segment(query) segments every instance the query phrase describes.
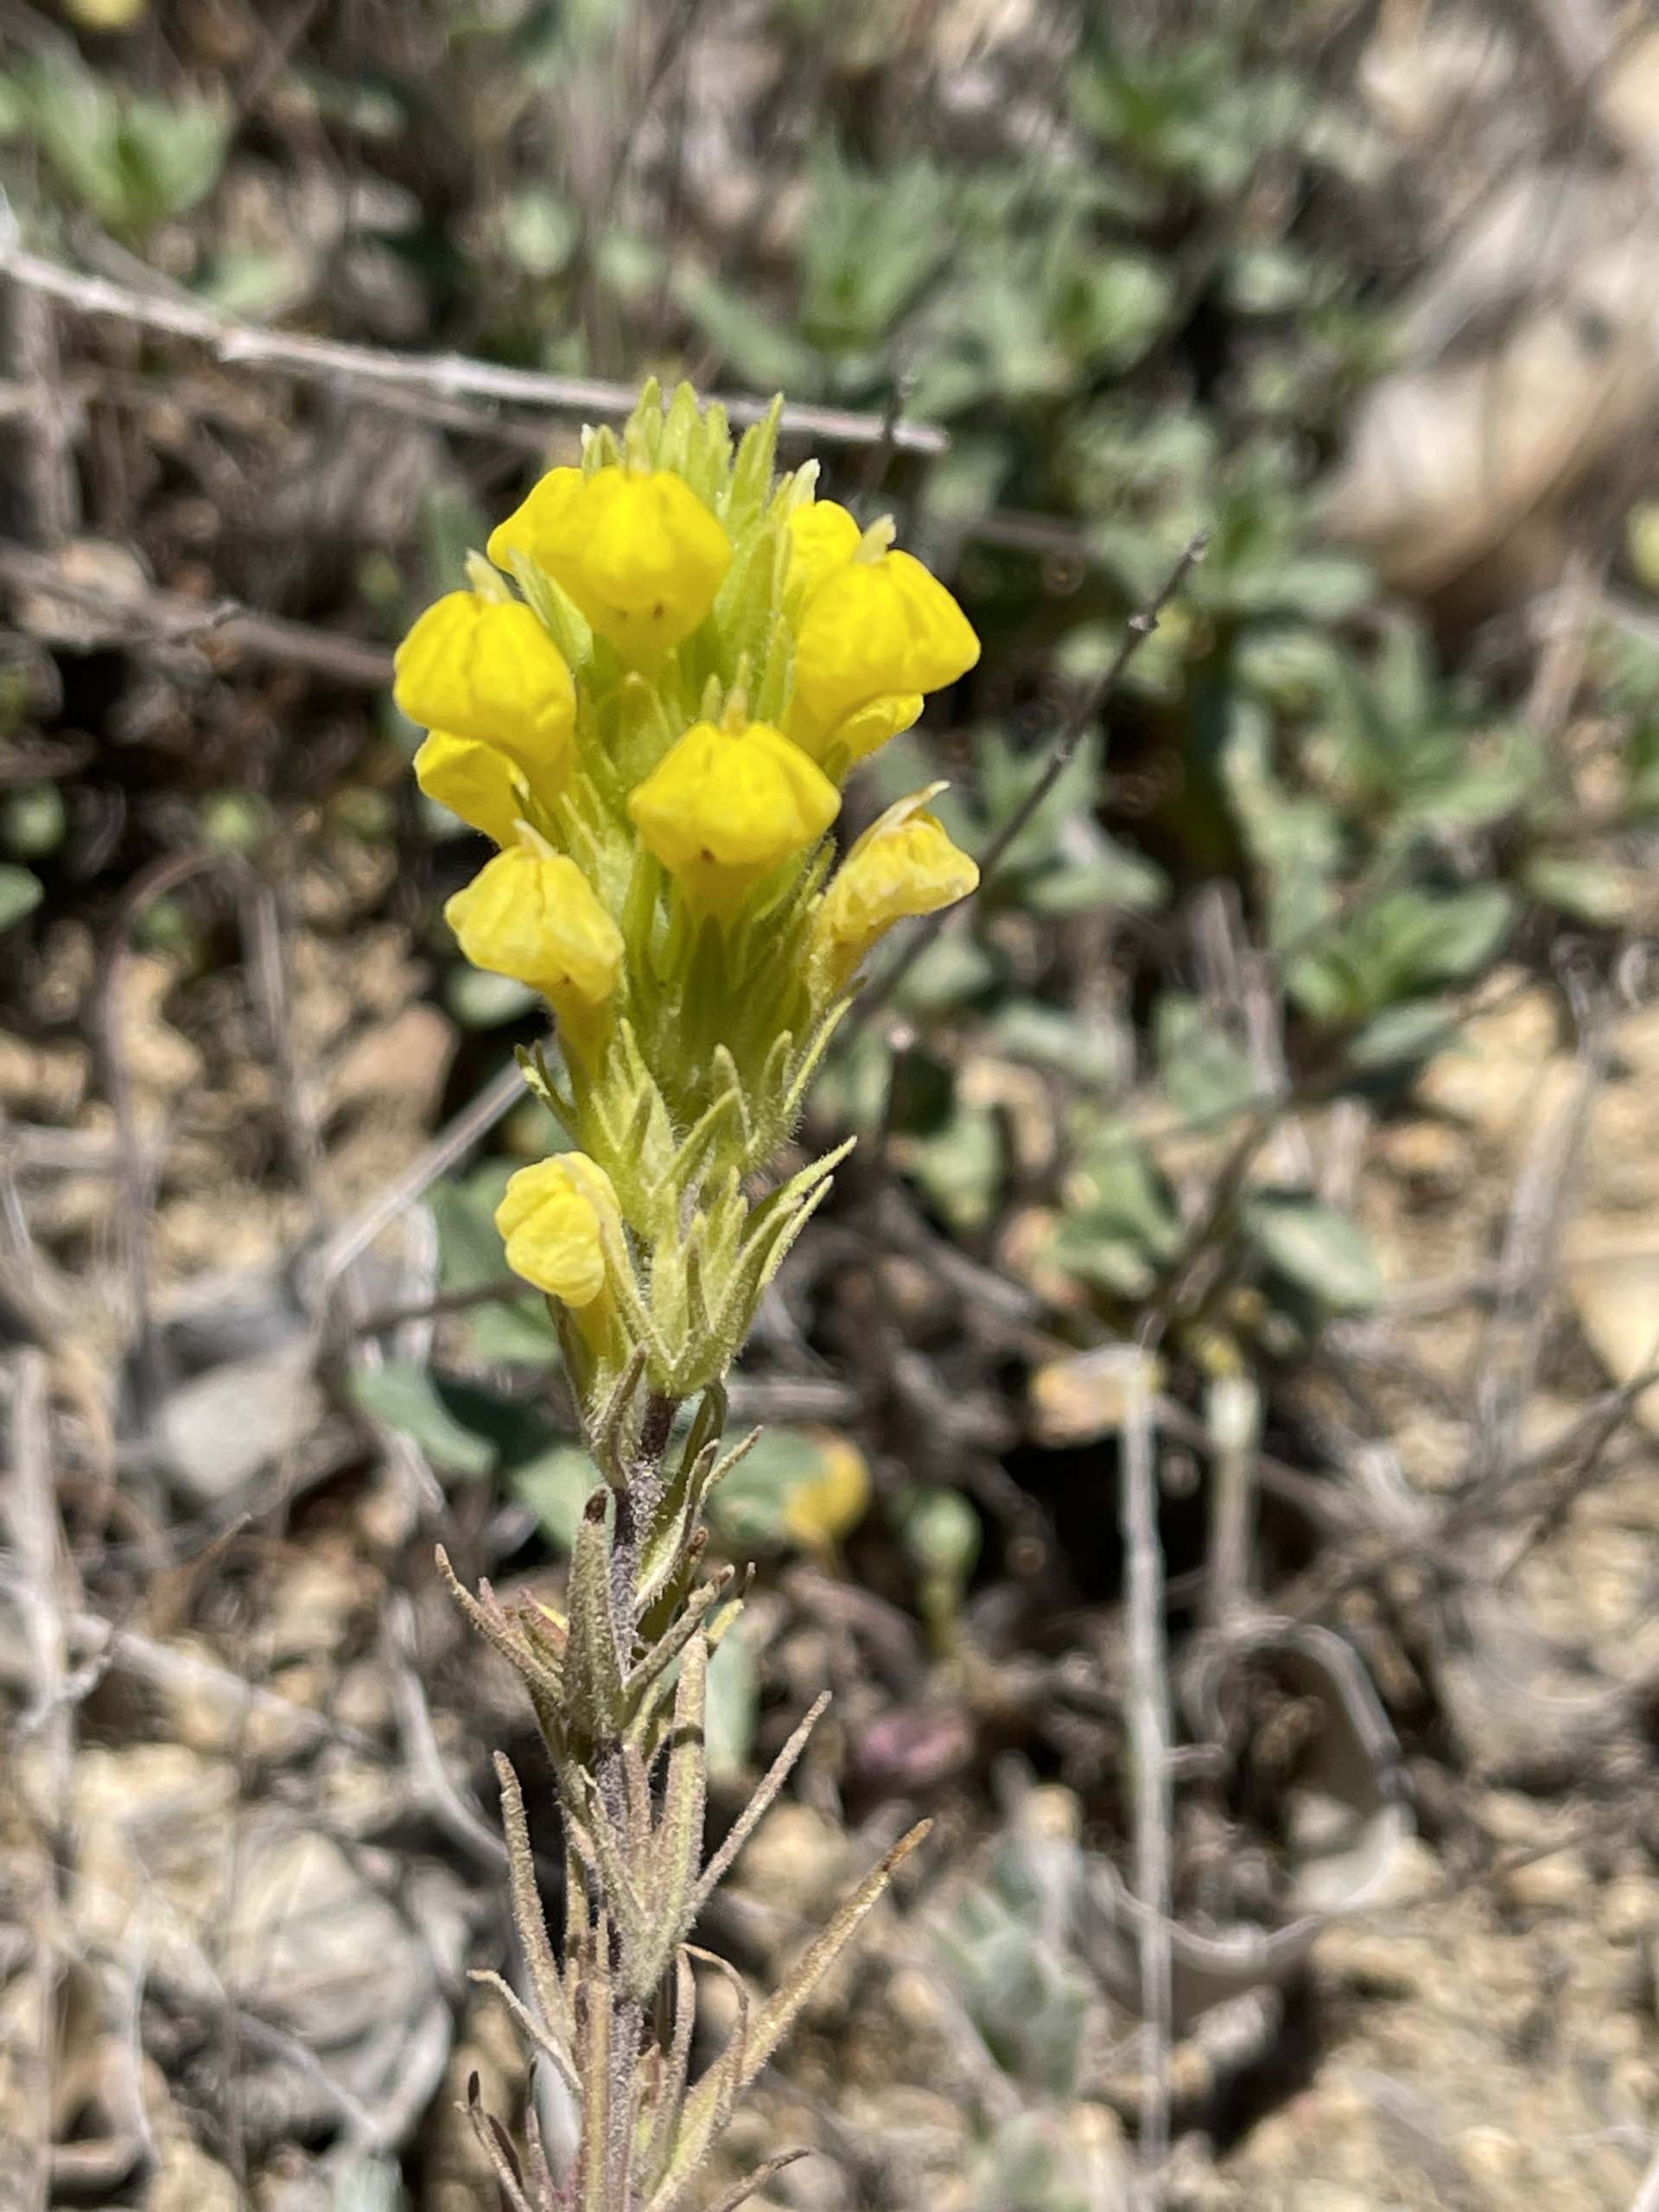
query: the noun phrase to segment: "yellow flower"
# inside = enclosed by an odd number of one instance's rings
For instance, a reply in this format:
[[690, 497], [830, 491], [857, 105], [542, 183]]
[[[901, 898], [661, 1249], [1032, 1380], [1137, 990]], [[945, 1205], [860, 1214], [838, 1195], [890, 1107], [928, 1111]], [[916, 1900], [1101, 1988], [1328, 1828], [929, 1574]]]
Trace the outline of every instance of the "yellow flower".
[[452, 896], [443, 910], [466, 957], [474, 966], [516, 979], [543, 993], [561, 1009], [598, 1007], [615, 991], [625, 948], [618, 927], [574, 861], [519, 843], [495, 855], [467, 887]]
[[[788, 722], [790, 734], [819, 755], [833, 742], [843, 744], [856, 760], [917, 719], [924, 694], [953, 683], [979, 658], [979, 640], [950, 594], [918, 560], [900, 551], [868, 552], [867, 539], [854, 556], [832, 566], [810, 588], [797, 626], [794, 700]], [[822, 558], [821, 544], [810, 557]]]
[[539, 790], [551, 792], [562, 786], [568, 772], [575, 704], [573, 680], [563, 656], [531, 609], [519, 601], [490, 600], [471, 591], [455, 591], [440, 599], [421, 615], [404, 641], [396, 658], [395, 698], [408, 718], [428, 729], [495, 747], [520, 767]]
[[957, 848], [925, 803], [943, 786], [937, 785], [895, 803], [863, 833], [843, 861], [824, 895], [814, 920], [814, 949], [833, 989], [841, 989], [873, 945], [899, 920], [935, 912], [969, 895], [977, 887], [980, 871], [972, 858]]
[[504, 1241], [508, 1266], [525, 1281], [575, 1309], [590, 1306], [606, 1287], [607, 1233], [620, 1234], [620, 1219], [613, 1186], [603, 1169], [584, 1154], [572, 1152], [518, 1170], [511, 1178], [493, 1217]]
[[779, 863], [817, 842], [834, 820], [839, 806], [837, 791], [810, 758], [774, 728], [762, 722], [730, 727], [703, 721], [689, 728], [629, 799], [629, 811], [646, 847], [681, 883], [696, 905], [727, 911]]
[[550, 471], [491, 536], [490, 558], [505, 568], [515, 552], [525, 555], [561, 586], [597, 632], [625, 653], [649, 656], [678, 645], [705, 619], [730, 564], [733, 551], [725, 528], [681, 477], [671, 471], [645, 471], [613, 464], [588, 475], [569, 467]]
[[793, 509], [787, 520], [790, 545], [787, 588], [803, 602], [831, 574], [851, 561], [858, 551], [861, 533], [855, 517], [843, 506], [830, 500], [817, 500]]
[[855, 1443], [830, 1431], [813, 1434], [822, 1448], [811, 1474], [787, 1495], [783, 1518], [787, 1533], [810, 1549], [832, 1553], [839, 1541], [856, 1527], [868, 1509], [873, 1490], [868, 1462]]
[[523, 810], [512, 760], [495, 746], [443, 731], [432, 731], [416, 753], [413, 766], [421, 791], [504, 849], [517, 841], [516, 823]]

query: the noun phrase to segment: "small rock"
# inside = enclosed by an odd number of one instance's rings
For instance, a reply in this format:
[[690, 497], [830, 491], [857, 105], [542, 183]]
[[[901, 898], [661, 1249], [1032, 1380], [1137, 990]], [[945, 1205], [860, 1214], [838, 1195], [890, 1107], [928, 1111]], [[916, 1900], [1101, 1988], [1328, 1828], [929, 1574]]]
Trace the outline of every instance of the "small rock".
[[845, 1837], [836, 1824], [804, 1804], [787, 1800], [774, 1805], [764, 1818], [738, 1862], [738, 1886], [764, 1900], [769, 1908], [798, 1922], [817, 1923], [837, 1890], [846, 1859]]
[[1467, 1133], [1441, 1119], [1415, 1119], [1379, 1132], [1376, 1146], [1378, 1157], [1402, 1179], [1438, 1193], [1452, 1194], [1462, 1187], [1469, 1172], [1471, 1151]]
[[346, 1050], [334, 1069], [326, 1088], [331, 1111], [380, 1100], [396, 1101], [400, 1116], [426, 1125], [435, 1113], [455, 1046], [455, 1033], [450, 1022], [435, 1007], [417, 1003], [358, 1037]]
[[1562, 1851], [1515, 1868], [1504, 1878], [1503, 1890], [1510, 1903], [1522, 1909], [1536, 1911], [1566, 1911], [1584, 1903], [1592, 1888], [1589, 1875], [1581, 1860], [1573, 1853]]
[[1472, 2181], [1496, 2193], [1494, 2201], [1502, 2203], [1520, 2202], [1517, 2192], [1527, 2179], [1529, 2163], [1524, 2146], [1502, 2130], [1491, 2125], [1478, 2125], [1465, 2129], [1456, 2142], [1459, 2157]]
[[1639, 1875], [1624, 1875], [1608, 1884], [1600, 1894], [1600, 1926], [1610, 1942], [1620, 1944], [1638, 1943], [1659, 1932], [1659, 1884]]
[[202, 1055], [161, 1014], [162, 1002], [179, 979], [173, 962], [154, 956], [131, 955], [122, 969], [119, 1004], [120, 1044], [127, 1074], [137, 1086], [168, 1095], [200, 1084], [203, 1072]]
[[235, 2182], [230, 2173], [188, 2138], [179, 2137], [159, 2147], [159, 2161], [142, 2198], [143, 2212], [239, 2212], [240, 2201]]
[[264, 1355], [212, 1368], [169, 1394], [161, 1410], [159, 1425], [174, 1476], [195, 1503], [217, 1504], [234, 1497], [264, 1467], [302, 1443], [323, 1417], [327, 1403], [314, 1375], [315, 1352], [308, 1338], [299, 1338]]

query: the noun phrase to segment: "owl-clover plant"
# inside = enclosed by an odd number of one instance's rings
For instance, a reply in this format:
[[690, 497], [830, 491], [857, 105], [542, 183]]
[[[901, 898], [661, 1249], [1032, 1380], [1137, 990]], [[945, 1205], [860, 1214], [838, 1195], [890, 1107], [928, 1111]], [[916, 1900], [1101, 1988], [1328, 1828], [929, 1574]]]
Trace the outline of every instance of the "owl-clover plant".
[[[703, 1720], [709, 1655], [737, 1613], [734, 1569], [705, 1567], [705, 1501], [747, 1446], [722, 1452], [726, 1376], [770, 1281], [828, 1189], [843, 1148], [779, 1176], [810, 1079], [882, 934], [970, 893], [978, 873], [927, 809], [938, 785], [893, 804], [839, 857], [832, 835], [848, 776], [977, 660], [978, 640], [949, 592], [877, 523], [816, 496], [817, 463], [776, 474], [777, 407], [734, 448], [723, 413], [682, 385], [666, 407], [652, 385], [623, 429], [585, 432], [581, 466], [553, 468], [468, 561], [468, 584], [425, 610], [397, 652], [396, 699], [427, 734], [415, 761], [420, 785], [499, 849], [445, 911], [467, 960], [539, 991], [555, 1015], [558, 1058], [525, 1055], [525, 1073], [574, 1147], [514, 1173], [496, 1216], [511, 1268], [546, 1295], [598, 1473], [572, 1550], [564, 1611], [463, 1589], [439, 1559], [470, 1618], [524, 1679], [556, 1781], [564, 1846], [563, 1943], [549, 1935], [518, 1781], [497, 1760], [529, 2003], [498, 1984], [532, 2046], [561, 2076], [577, 2110], [575, 2155], [556, 2174], [531, 2112], [522, 2154], [499, 2120], [474, 2108], [474, 2126], [513, 2212], [677, 2212], [734, 2109], [920, 1832], [904, 1839], [810, 1943], [782, 1989], [756, 2006], [733, 1971], [690, 1942], [698, 1914], [797, 1760], [824, 1701], [808, 1713], [721, 1847], [705, 1859]], [[732, 1979], [736, 2023], [721, 2055], [690, 2082], [696, 1962]], [[736, 2206], [791, 2153], [758, 2168], [721, 2202]]]

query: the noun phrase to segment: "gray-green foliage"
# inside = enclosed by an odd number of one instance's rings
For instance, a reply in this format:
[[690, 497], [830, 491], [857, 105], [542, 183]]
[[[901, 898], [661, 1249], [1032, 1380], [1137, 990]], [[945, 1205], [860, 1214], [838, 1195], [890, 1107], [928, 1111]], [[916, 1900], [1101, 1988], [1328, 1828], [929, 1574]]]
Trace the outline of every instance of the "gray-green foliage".
[[36, 146], [63, 194], [127, 243], [140, 244], [160, 225], [193, 208], [215, 185], [224, 162], [231, 121], [223, 103], [187, 93], [163, 99], [96, 73], [68, 55], [57, 54], [36, 59], [3, 80], [4, 137]]
[[1082, 2092], [1091, 2039], [1101, 2032], [1102, 2006], [1090, 1978], [1071, 1954], [1063, 1897], [1055, 1895], [1055, 1880], [1077, 1857], [1070, 1841], [1026, 1832], [1016, 1824], [999, 1843], [984, 1880], [963, 1891], [934, 1920], [931, 1942], [940, 1977], [993, 2066], [1014, 2093], [977, 2112], [978, 2133], [971, 2177], [972, 2202], [982, 2212], [1081, 2212], [1099, 2201], [1065, 2110]]

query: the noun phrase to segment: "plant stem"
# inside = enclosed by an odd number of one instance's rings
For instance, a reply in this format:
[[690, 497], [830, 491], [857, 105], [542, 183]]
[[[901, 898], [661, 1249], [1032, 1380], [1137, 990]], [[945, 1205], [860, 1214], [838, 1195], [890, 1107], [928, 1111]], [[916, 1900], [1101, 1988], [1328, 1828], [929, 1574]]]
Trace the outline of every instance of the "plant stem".
[[[652, 1392], [641, 1419], [638, 1447], [628, 1465], [626, 1478], [615, 1486], [611, 1578], [612, 1608], [625, 1672], [632, 1662], [637, 1622], [637, 1591], [642, 1541], [666, 1488], [664, 1465], [678, 1402]], [[609, 1925], [611, 2016], [608, 2050], [610, 2140], [606, 2146], [610, 2212], [632, 2212], [628, 2202], [633, 2085], [644, 2029], [644, 2008], [627, 1991], [621, 1960], [618, 1923], [613, 1915]], [[614, 1738], [597, 1747], [594, 1778], [604, 1812], [620, 1836], [629, 1834], [628, 1791], [622, 1743]]]

